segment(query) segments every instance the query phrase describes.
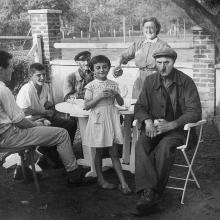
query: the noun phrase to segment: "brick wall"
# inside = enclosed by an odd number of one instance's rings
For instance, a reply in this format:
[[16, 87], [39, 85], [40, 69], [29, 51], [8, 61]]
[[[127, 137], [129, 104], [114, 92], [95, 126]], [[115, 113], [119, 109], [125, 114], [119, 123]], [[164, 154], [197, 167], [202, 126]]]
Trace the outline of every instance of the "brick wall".
[[32, 36], [37, 35], [41, 35], [43, 40], [42, 44], [43, 60], [44, 64], [49, 65], [49, 61], [55, 59], [61, 59], [61, 49], [55, 49], [54, 47], [54, 43], [56, 42], [60, 42], [61, 38], [60, 25], [60, 21], [59, 17], [62, 11], [58, 10], [45, 9], [42, 9], [38, 10], [29, 10], [28, 12], [30, 15], [30, 22], [32, 30]]
[[215, 111], [215, 50], [214, 41], [212, 35], [206, 31], [199, 27], [195, 27], [192, 29], [193, 33], [193, 42], [194, 52], [193, 59], [194, 57], [193, 72], [193, 79], [197, 86], [200, 95], [203, 111], [203, 117], [211, 117], [214, 115]]

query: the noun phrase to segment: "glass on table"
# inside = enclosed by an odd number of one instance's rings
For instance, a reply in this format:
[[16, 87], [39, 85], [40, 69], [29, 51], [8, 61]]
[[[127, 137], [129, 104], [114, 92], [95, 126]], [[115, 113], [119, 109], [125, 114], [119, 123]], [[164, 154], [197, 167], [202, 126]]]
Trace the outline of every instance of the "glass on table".
[[70, 95], [68, 99], [65, 101], [72, 104], [74, 104], [76, 97], [74, 95]]
[[127, 85], [123, 85], [121, 88], [121, 95], [124, 100], [128, 94], [128, 89]]
[[164, 121], [164, 119], [155, 119], [154, 122], [154, 126], [157, 127], [160, 123]]
[[126, 108], [130, 111], [134, 111], [134, 107], [137, 100], [138, 99], [126, 98], [124, 100], [124, 104], [125, 108]]

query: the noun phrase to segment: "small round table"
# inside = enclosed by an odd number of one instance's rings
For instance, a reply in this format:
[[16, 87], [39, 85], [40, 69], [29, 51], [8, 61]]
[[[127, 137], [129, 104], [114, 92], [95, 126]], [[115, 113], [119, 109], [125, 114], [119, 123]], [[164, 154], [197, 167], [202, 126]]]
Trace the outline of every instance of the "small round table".
[[[83, 144], [83, 139], [88, 119], [89, 111], [83, 110], [83, 108], [78, 105], [66, 102], [62, 102], [55, 105], [55, 109], [59, 112], [65, 113], [68, 114], [73, 117], [77, 117], [82, 141], [83, 154], [84, 158], [83, 159], [79, 159], [77, 160], [78, 164], [88, 166], [90, 166], [91, 170], [85, 175], [88, 176], [97, 176], [95, 169], [94, 161], [95, 155], [95, 148], [89, 148]], [[134, 173], [134, 167], [133, 158], [131, 162], [130, 158], [133, 157], [130, 153], [131, 133], [131, 127], [133, 115], [133, 111], [131, 110], [127, 110], [120, 106], [119, 110], [121, 115], [124, 115], [124, 133], [123, 150], [122, 161], [121, 159], [122, 164], [122, 168], [125, 170], [132, 171], [130, 172]], [[111, 161], [109, 158], [105, 158], [107, 159], [103, 159], [103, 166], [112, 166]]]

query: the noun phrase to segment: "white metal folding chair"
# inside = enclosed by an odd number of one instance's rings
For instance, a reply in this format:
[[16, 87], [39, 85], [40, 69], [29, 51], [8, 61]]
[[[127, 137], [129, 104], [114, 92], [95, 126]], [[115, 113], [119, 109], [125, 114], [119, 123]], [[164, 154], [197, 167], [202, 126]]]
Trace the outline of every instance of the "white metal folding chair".
[[[194, 182], [199, 189], [200, 187], [200, 186], [196, 177], [193, 170], [193, 164], [199, 148], [200, 144], [203, 140], [202, 139], [202, 134], [203, 126], [206, 122], [206, 120], [201, 120], [195, 123], [190, 123], [185, 125], [183, 129], [187, 131], [187, 135], [186, 142], [184, 145], [177, 147], [177, 150], [180, 150], [183, 154], [186, 164], [179, 164], [175, 163], [174, 166], [179, 167], [185, 168], [187, 169], [187, 173], [186, 176], [182, 177], [173, 176], [169, 176], [170, 179], [181, 180], [179, 181], [184, 181], [184, 186], [182, 187], [167, 186], [166, 188], [168, 188], [182, 191], [181, 204], [184, 204], [184, 199], [187, 185], [189, 181]], [[196, 145], [192, 150], [192, 158], [190, 159], [186, 151], [190, 144], [190, 140], [189, 138], [193, 127], [194, 129], [195, 127], [198, 128], [199, 132], [197, 141]], [[190, 177], [191, 175], [191, 179]]]
[[[187, 173], [185, 177], [181, 177], [171, 176], [168, 178], [173, 179], [184, 181], [184, 186], [182, 187], [167, 186], [167, 188], [173, 189], [180, 190], [182, 191], [181, 204], [184, 204], [184, 199], [187, 185], [189, 181], [195, 182], [198, 188], [200, 188], [200, 186], [196, 177], [193, 170], [193, 164], [201, 142], [204, 141], [200, 138], [202, 138], [202, 134], [203, 126], [206, 122], [206, 120], [201, 120], [195, 123], [189, 123], [184, 126], [184, 130], [188, 131], [187, 132], [187, 135], [185, 144], [181, 146], [177, 147], [177, 150], [180, 150], [183, 154], [186, 164], [183, 164], [185, 165], [175, 163], [174, 166], [178, 167], [187, 168]], [[135, 142], [137, 141], [139, 134], [138, 125], [138, 121], [134, 119], [133, 124], [133, 133], [132, 146], [130, 160], [130, 164], [132, 164], [132, 170], [134, 173], [135, 167]], [[190, 159], [186, 151], [190, 144], [190, 138], [189, 138], [192, 131], [192, 128], [196, 128], [194, 127], [198, 128], [199, 132], [197, 141], [196, 145], [192, 150], [192, 158]], [[192, 176], [192, 178], [189, 177]]]

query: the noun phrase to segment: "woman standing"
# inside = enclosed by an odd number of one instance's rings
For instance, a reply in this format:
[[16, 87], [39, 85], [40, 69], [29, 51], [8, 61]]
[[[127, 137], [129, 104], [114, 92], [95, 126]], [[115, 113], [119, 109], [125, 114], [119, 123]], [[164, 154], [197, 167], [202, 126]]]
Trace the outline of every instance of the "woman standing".
[[113, 74], [116, 78], [122, 75], [121, 64], [127, 64], [130, 60], [134, 59], [135, 60], [135, 64], [139, 69], [139, 75], [136, 80], [133, 87], [132, 98], [137, 99], [141, 91], [146, 76], [152, 74], [155, 70], [155, 61], [152, 55], [155, 51], [161, 48], [165, 47], [169, 47], [169, 45], [165, 42], [158, 38], [157, 36], [160, 32], [161, 26], [159, 22], [155, 17], [151, 17], [151, 18], [144, 19], [142, 24], [143, 26], [143, 33], [145, 37], [145, 39], [137, 42], [134, 42], [126, 51], [122, 53], [118, 60], [115, 68], [114, 69]]

